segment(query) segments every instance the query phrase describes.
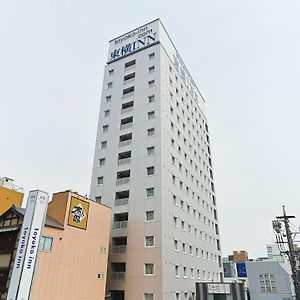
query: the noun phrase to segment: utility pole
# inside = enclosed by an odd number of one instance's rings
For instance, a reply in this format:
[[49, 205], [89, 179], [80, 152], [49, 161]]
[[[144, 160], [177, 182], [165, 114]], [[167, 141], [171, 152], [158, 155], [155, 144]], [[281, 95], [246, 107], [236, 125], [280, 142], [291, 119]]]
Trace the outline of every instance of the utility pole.
[[[299, 273], [296, 254], [294, 246], [294, 242], [292, 237], [292, 233], [290, 229], [289, 219], [294, 218], [296, 217], [294, 216], [290, 216], [286, 215], [285, 206], [283, 206], [283, 214], [282, 216], [278, 216], [275, 218], [283, 222], [285, 227], [285, 231], [286, 243], [283, 239], [281, 234], [279, 240], [276, 237], [278, 245], [281, 244], [285, 244], [285, 242], [288, 246], [288, 250], [286, 251], [281, 251], [284, 253], [288, 256], [289, 259], [292, 272], [292, 277], [294, 285], [295, 290], [296, 300], [300, 300], [300, 282]], [[279, 235], [281, 231], [281, 225], [279, 221], [273, 221], [273, 227], [275, 231], [276, 231]], [[285, 247], [281, 248], [282, 249]]]

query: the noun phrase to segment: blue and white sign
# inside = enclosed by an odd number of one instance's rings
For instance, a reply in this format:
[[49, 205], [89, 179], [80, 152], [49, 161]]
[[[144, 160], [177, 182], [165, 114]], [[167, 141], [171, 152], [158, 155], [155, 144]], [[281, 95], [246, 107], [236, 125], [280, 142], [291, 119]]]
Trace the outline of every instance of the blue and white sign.
[[109, 54], [108, 63], [112, 62], [122, 57], [133, 53], [154, 43], [158, 41], [157, 27], [157, 23], [151, 23], [146, 25], [127, 33], [122, 36], [110, 41]]

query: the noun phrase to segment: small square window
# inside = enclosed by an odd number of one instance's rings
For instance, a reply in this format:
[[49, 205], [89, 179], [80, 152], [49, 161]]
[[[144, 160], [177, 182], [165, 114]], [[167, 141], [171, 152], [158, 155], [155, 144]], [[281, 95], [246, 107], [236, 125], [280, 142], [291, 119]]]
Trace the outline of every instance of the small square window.
[[155, 100], [155, 95], [152, 95], [148, 96], [148, 103], [153, 103]]
[[148, 87], [150, 88], [155, 86], [155, 80], [150, 80], [152, 81], [148, 81]]
[[111, 82], [110, 81], [107, 85], [107, 88], [110, 89], [113, 87], [113, 83]]
[[155, 53], [150, 53], [149, 56], [149, 60], [153, 60], [155, 57]]
[[107, 132], [109, 127], [109, 125], [104, 125], [102, 129], [103, 129], [103, 132]]
[[154, 221], [155, 217], [154, 214], [155, 216], [154, 210], [150, 210], [152, 211], [146, 211], [146, 220], [147, 222]]
[[97, 177], [97, 185], [103, 185], [103, 184], [104, 179], [102, 175], [101, 177]]
[[154, 300], [154, 294], [152, 293], [144, 293], [144, 300]]
[[102, 141], [100, 147], [101, 149], [105, 149], [107, 146], [107, 141]]
[[50, 251], [52, 250], [53, 238], [51, 237], [42, 236], [41, 239], [39, 247], [40, 252], [41, 251]]
[[104, 280], [104, 273], [98, 273], [97, 278], [99, 280]]
[[155, 111], [150, 111], [152, 112], [148, 112], [148, 120], [154, 119], [155, 117]]
[[101, 203], [102, 197], [103, 196], [96, 196], [95, 199], [96, 203]]
[[104, 117], [106, 117], [110, 116], [110, 110], [105, 110], [104, 113]]
[[155, 147], [153, 146], [149, 147], [147, 147], [147, 155], [154, 155], [155, 153]]
[[110, 96], [112, 95], [108, 95], [107, 97], [106, 95], [106, 102], [111, 102], [112, 97]]
[[108, 71], [109, 76], [112, 76], [114, 74], [114, 70], [112, 69]]
[[146, 188], [146, 196], [149, 197], [154, 197], [154, 187], [149, 187], [151, 188]]
[[155, 172], [154, 167], [155, 166], [150, 166], [152, 167], [147, 167], [147, 175], [149, 176], [154, 175]]
[[155, 132], [155, 128], [149, 128], [151, 129], [147, 129], [147, 135], [150, 136], [154, 136]]
[[144, 267], [145, 275], [154, 275], [154, 264], [152, 263], [145, 263]]
[[105, 158], [100, 158], [99, 161], [99, 166], [104, 166], [105, 164]]
[[154, 237], [155, 236], [145, 236], [145, 247], [153, 247], [155, 246]]

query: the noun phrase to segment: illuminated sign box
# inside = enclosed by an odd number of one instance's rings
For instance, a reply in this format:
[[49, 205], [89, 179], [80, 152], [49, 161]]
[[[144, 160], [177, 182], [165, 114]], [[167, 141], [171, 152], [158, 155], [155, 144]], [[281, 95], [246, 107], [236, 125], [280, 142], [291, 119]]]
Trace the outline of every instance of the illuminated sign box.
[[68, 220], [68, 225], [74, 227], [82, 229], [86, 230], [85, 229], [87, 228], [87, 224], [89, 211], [89, 202], [73, 197], [71, 199]]

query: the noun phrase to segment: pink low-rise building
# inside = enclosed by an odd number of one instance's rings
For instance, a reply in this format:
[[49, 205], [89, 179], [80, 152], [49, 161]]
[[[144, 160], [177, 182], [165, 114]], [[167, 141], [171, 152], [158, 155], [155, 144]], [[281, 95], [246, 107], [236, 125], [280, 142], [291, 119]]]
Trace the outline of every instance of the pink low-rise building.
[[[76, 300], [103, 300], [105, 296], [105, 291], [111, 215], [111, 209], [70, 191], [55, 193], [49, 205], [40, 243], [40, 249], [37, 259], [31, 292], [31, 300], [65, 300], [69, 299]], [[15, 243], [0, 246], [0, 254], [1, 262], [7, 270], [2, 273], [7, 277], [1, 282], [0, 293], [0, 299], [6, 299], [7, 292], [10, 281], [11, 271], [14, 264], [14, 251], [19, 239], [19, 234], [25, 212], [24, 209], [13, 206], [0, 217], [0, 240], [3, 234], [3, 240], [15, 240]], [[12, 235], [11, 239], [6, 235]]]

